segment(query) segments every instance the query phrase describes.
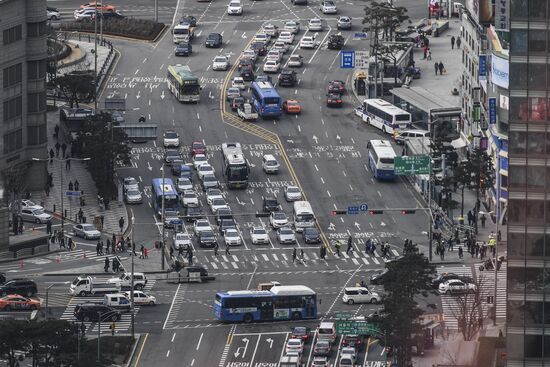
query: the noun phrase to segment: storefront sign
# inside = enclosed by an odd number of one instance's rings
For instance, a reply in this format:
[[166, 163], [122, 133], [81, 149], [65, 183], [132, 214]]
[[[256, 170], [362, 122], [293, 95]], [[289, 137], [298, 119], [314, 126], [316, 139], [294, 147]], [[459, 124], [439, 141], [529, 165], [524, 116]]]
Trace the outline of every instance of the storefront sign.
[[492, 124], [496, 124], [497, 116], [497, 107], [496, 98], [489, 98], [488, 102], [489, 104], [489, 123]]
[[487, 59], [486, 55], [479, 55], [479, 79], [482, 80], [486, 79], [487, 71]]
[[510, 17], [509, 10], [509, 5], [510, 0], [496, 0], [495, 3], [495, 28], [499, 30], [509, 30], [509, 21]]
[[505, 59], [493, 55], [491, 58], [492, 62], [491, 63], [491, 74], [492, 82], [497, 85], [504, 88], [508, 89], [509, 85], [509, 61]]

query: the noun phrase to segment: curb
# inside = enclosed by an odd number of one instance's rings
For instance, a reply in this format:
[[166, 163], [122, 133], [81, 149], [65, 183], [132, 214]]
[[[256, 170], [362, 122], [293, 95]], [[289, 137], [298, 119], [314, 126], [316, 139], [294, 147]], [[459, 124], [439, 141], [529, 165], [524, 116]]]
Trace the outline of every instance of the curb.
[[[163, 28], [155, 38], [151, 40], [141, 39], [122, 36], [114, 35], [112, 35], [104, 33], [103, 36], [105, 38], [109, 38], [128, 41], [155, 43], [158, 39], [159, 37], [163, 35], [165, 31], [169, 28], [166, 24], [162, 24], [165, 26]], [[65, 30], [62, 32], [75, 33], [79, 34], [78, 33], [86, 35], [93, 35], [94, 33], [95, 32], [77, 31], [73, 31]]]
[[[124, 365], [125, 367], [129, 367], [135, 357], [136, 351], [142, 339], [142, 337], [141, 333], [137, 333], [133, 334], [136, 336], [135, 339], [134, 344], [132, 348], [132, 350], [129, 356], [128, 360]], [[120, 335], [124, 336], [127, 334], [121, 334]]]
[[[87, 275], [91, 276], [110, 275], [114, 275], [116, 276], [117, 274], [109, 272], [108, 273], [102, 272], [96, 272], [92, 273], [88, 272], [79, 272], [75, 273], [43, 273], [42, 276], [47, 276], [51, 277], [60, 276], [75, 276], [75, 277], [83, 274], [84, 273]], [[138, 272], [151, 275], [156, 274], [168, 274], [172, 272], [172, 270], [160, 270], [158, 271], [136, 271], [134, 272]]]
[[[81, 50], [81, 55], [80, 57], [66, 63], [64, 63], [58, 66], [58, 68], [59, 70], [65, 68], [79, 63], [86, 58], [87, 54], [87, 52], [79, 47], [80, 52]], [[72, 43], [73, 45], [75, 44], [73, 43]]]
[[16, 262], [22, 260], [38, 257], [45, 256], [57, 253], [62, 251], [58, 248], [57, 250], [47, 251], [49, 252], [44, 252], [32, 255], [28, 255], [21, 257], [6, 259], [0, 259], [0, 264], [4, 264], [12, 262]]

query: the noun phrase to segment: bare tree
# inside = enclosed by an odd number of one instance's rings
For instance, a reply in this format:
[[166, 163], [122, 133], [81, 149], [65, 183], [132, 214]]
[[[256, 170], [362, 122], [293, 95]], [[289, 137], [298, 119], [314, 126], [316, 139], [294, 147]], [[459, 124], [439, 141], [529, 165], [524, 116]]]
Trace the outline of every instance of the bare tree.
[[454, 295], [451, 302], [455, 303], [451, 310], [453, 317], [457, 319], [458, 323], [458, 328], [463, 337], [463, 341], [471, 341], [477, 333], [482, 327], [483, 316], [482, 301], [482, 290], [487, 280], [483, 276], [479, 276], [472, 284], [474, 284], [476, 288], [460, 294]]

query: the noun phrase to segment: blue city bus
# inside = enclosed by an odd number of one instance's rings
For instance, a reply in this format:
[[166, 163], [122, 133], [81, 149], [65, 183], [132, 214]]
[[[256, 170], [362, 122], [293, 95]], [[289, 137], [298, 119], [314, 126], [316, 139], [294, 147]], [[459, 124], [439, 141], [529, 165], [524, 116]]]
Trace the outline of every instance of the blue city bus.
[[271, 83], [261, 81], [263, 82], [253, 82], [251, 91], [252, 101], [258, 113], [262, 118], [271, 117], [278, 118], [282, 113], [282, 99]]
[[388, 140], [370, 140], [367, 145], [368, 153], [369, 167], [374, 177], [379, 180], [395, 180], [394, 162], [396, 154], [391, 144]]
[[256, 321], [269, 321], [311, 319], [317, 318], [317, 311], [316, 292], [308, 287], [300, 285], [289, 285], [287, 286], [274, 286], [269, 290], [260, 290], [228, 291], [216, 293], [216, 298], [214, 304], [214, 314], [220, 321], [227, 322], [243, 322], [248, 323]]
[[152, 178], [151, 200], [151, 204], [157, 216], [162, 217], [162, 208], [163, 196], [164, 198], [164, 208], [165, 216], [178, 216], [181, 208], [179, 196], [177, 192], [177, 189], [171, 178]]

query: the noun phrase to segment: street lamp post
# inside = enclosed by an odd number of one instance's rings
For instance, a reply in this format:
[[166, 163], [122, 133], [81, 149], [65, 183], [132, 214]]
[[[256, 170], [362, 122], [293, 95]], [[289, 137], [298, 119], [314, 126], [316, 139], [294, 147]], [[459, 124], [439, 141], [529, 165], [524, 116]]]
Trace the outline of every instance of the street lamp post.
[[164, 194], [165, 184], [165, 172], [164, 167], [161, 167], [162, 173], [162, 193], [163, 191], [162, 197], [161, 218], [162, 231], [161, 246], [161, 269], [164, 270], [165, 268], [165, 261], [164, 257], [165, 247], [165, 198]]
[[132, 246], [131, 263], [131, 285], [130, 294], [131, 316], [131, 330], [132, 340], [135, 339], [134, 316], [134, 268], [135, 246], [135, 219], [133, 209], [131, 209], [132, 231], [132, 241], [131, 248]]

